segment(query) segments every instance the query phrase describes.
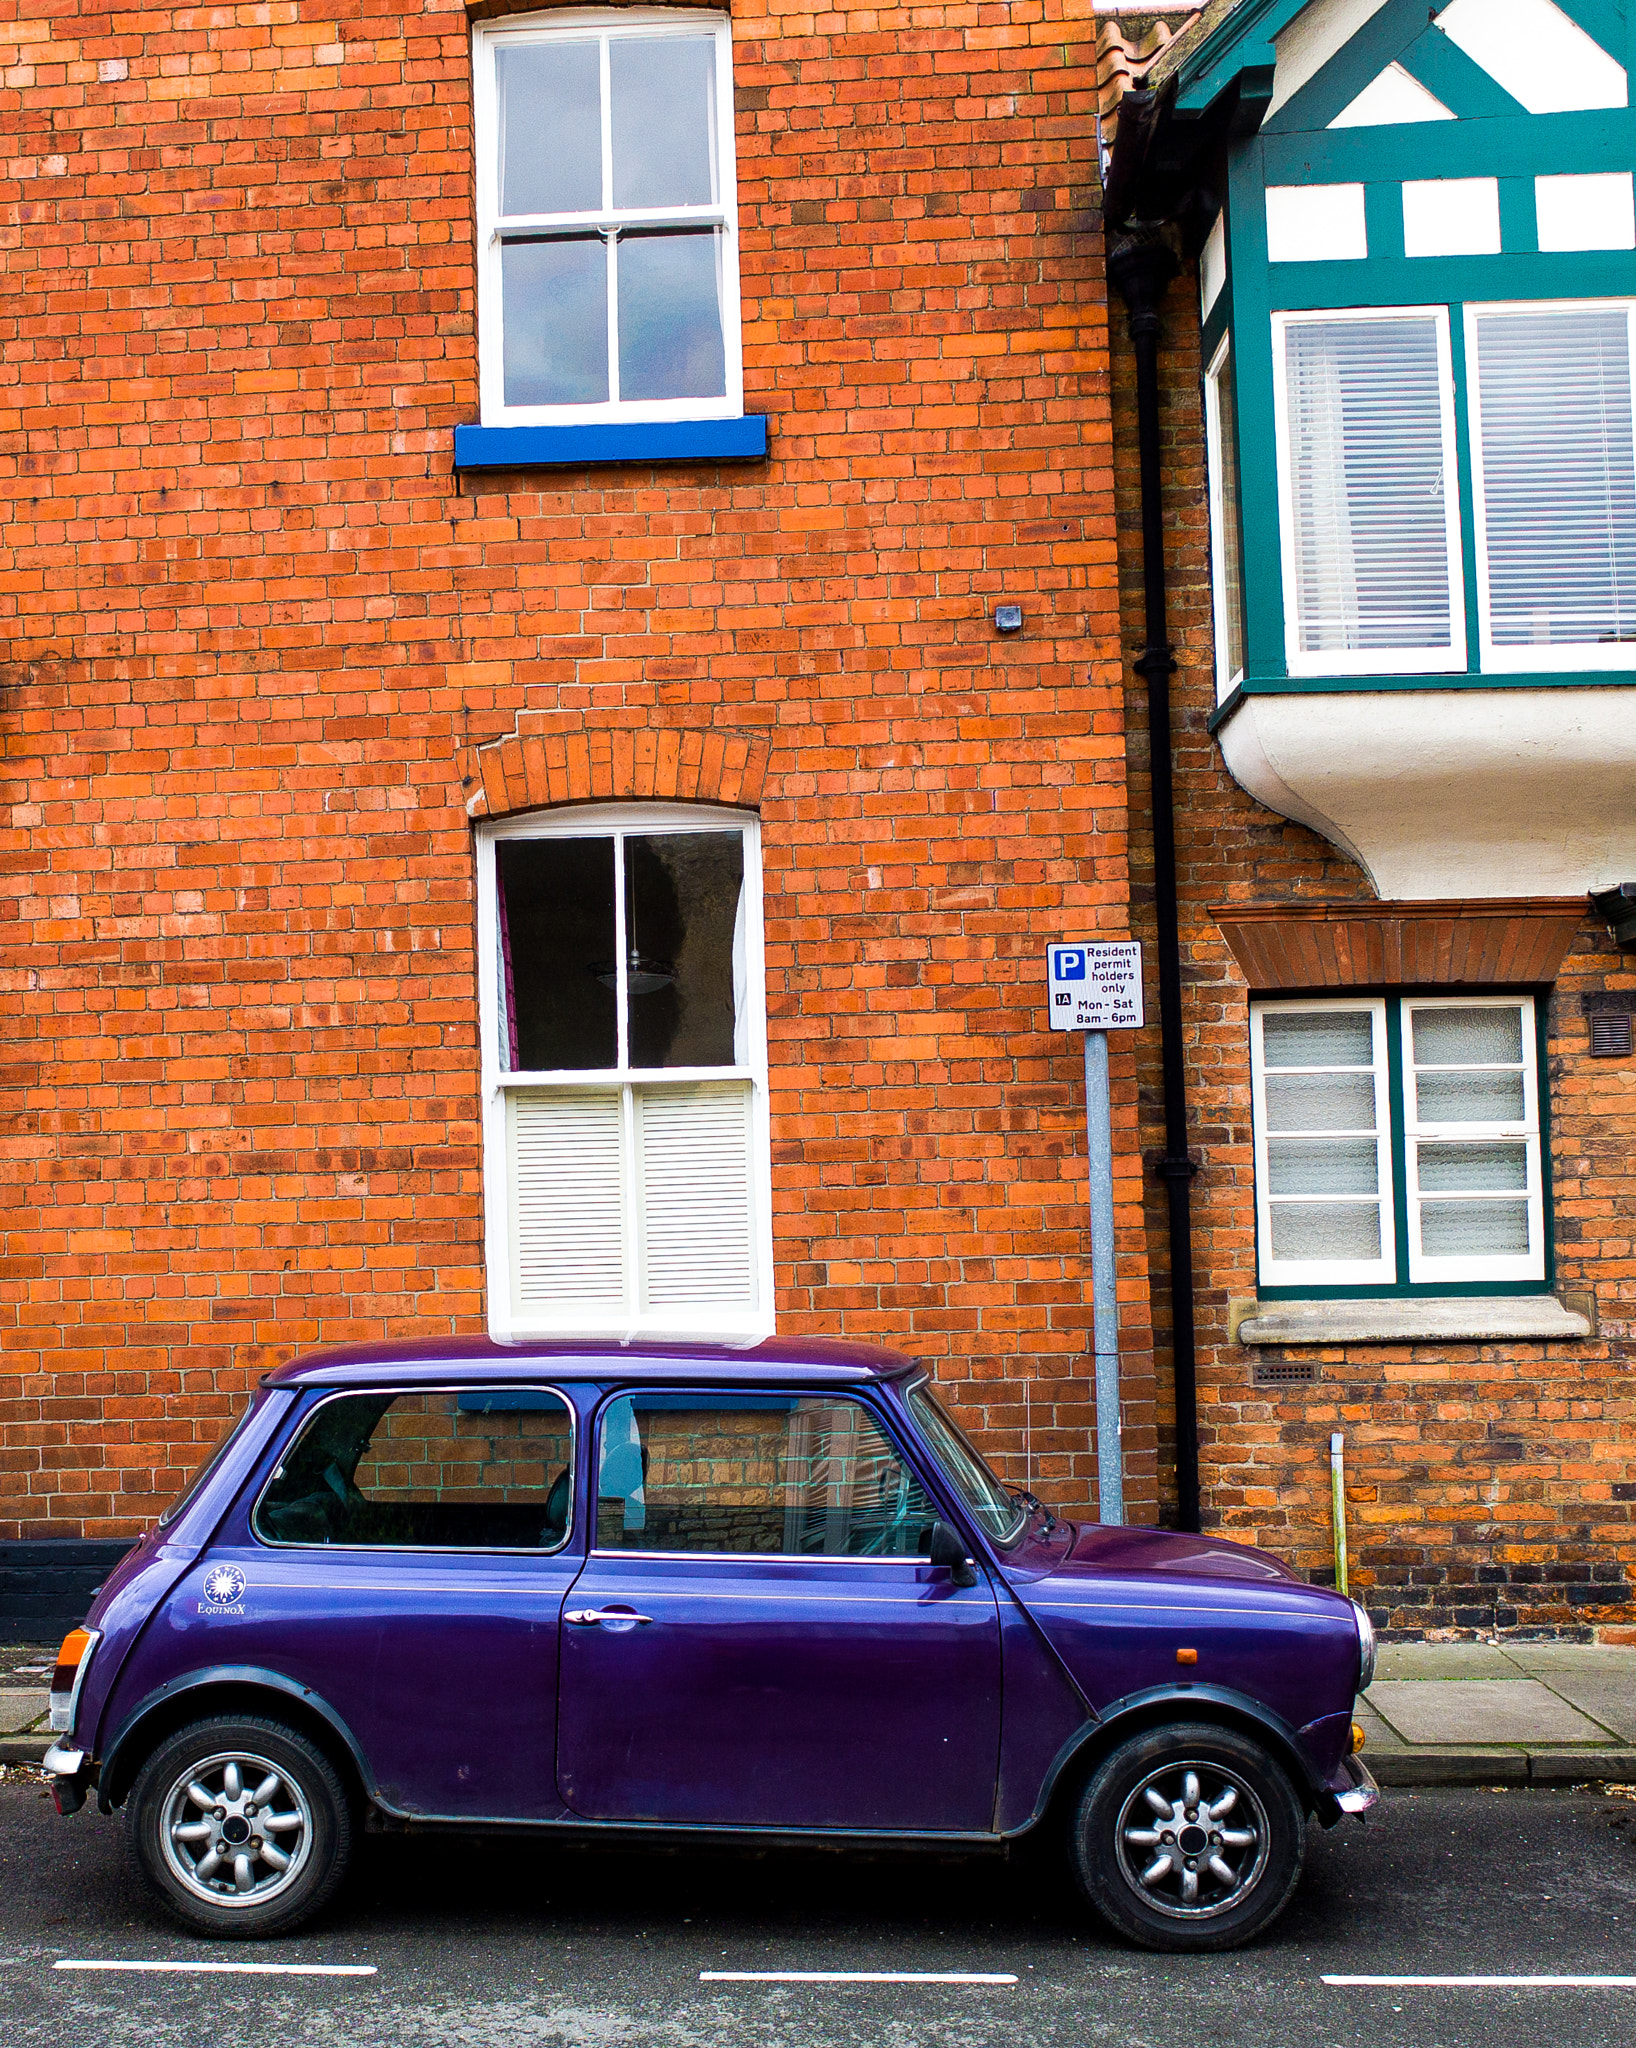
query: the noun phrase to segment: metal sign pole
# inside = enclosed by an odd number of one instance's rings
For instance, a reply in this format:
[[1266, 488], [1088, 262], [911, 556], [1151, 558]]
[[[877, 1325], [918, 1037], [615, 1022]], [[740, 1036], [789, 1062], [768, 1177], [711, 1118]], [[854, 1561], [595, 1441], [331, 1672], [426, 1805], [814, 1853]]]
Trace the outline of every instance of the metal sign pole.
[[1114, 1232], [1113, 1164], [1107, 1032], [1092, 1030], [1084, 1033], [1092, 1265], [1099, 1504], [1099, 1520], [1104, 1524], [1124, 1524], [1118, 1311]]

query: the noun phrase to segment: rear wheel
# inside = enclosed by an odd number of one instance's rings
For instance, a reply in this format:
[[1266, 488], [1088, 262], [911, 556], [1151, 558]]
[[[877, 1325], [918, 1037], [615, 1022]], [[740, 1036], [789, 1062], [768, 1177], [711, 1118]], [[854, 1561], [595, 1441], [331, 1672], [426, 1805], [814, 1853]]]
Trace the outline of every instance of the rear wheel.
[[1076, 1873], [1090, 1903], [1113, 1927], [1144, 1947], [1174, 1951], [1219, 1951], [1239, 1946], [1265, 1930], [1285, 1908], [1301, 1875], [1307, 1818], [1284, 1770], [1261, 1746], [1232, 1730], [1202, 1723], [1169, 1725], [1134, 1737], [1111, 1754], [1091, 1777], [1079, 1801], [1070, 1838]]
[[172, 1915], [197, 1932], [223, 1938], [258, 1938], [290, 1931], [318, 1910], [340, 1884], [351, 1850], [352, 1816], [346, 1790], [332, 1763], [307, 1737], [275, 1721], [226, 1715], [196, 1722], [169, 1736], [145, 1762], [133, 1786], [127, 1810], [128, 1841], [144, 1877]]

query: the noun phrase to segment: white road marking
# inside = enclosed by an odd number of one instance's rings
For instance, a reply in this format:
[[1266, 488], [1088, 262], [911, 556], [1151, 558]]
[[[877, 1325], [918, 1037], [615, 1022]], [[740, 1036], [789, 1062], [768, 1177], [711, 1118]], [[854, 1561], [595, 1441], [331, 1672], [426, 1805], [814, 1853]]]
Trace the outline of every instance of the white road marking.
[[1328, 1986], [1354, 1988], [1380, 1987], [1399, 1988], [1518, 1988], [1549, 1989], [1578, 1988], [1613, 1988], [1636, 1989], [1636, 1975], [1589, 1974], [1579, 1975], [1512, 1974], [1418, 1975], [1397, 1974], [1355, 1975], [1325, 1974], [1321, 1980]]
[[814, 1971], [774, 1970], [770, 1971], [700, 1971], [699, 1981], [713, 1983], [854, 1983], [988, 1985], [1014, 1985], [1019, 1981], [1015, 1973], [818, 1970]]
[[227, 1974], [367, 1977], [377, 1974], [376, 1966], [245, 1962], [63, 1959], [54, 1962], [53, 1969], [60, 1971]]

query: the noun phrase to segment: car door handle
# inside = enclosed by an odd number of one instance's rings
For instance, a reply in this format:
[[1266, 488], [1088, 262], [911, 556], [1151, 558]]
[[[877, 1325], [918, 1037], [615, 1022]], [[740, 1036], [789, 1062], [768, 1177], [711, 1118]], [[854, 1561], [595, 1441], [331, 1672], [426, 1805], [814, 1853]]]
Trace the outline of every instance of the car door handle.
[[627, 1609], [614, 1608], [610, 1609], [581, 1609], [568, 1611], [564, 1616], [565, 1623], [577, 1626], [588, 1626], [605, 1622], [613, 1624], [636, 1625], [651, 1625], [652, 1617]]

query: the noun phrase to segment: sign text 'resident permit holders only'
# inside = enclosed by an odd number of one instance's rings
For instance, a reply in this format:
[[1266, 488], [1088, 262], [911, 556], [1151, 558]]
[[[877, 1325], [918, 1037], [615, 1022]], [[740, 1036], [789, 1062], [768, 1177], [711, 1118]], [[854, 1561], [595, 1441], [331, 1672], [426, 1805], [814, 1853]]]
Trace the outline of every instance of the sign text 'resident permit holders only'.
[[1052, 1030], [1085, 1032], [1141, 1028], [1144, 1022], [1141, 949], [1139, 942], [1091, 942], [1048, 947], [1049, 1019]]

